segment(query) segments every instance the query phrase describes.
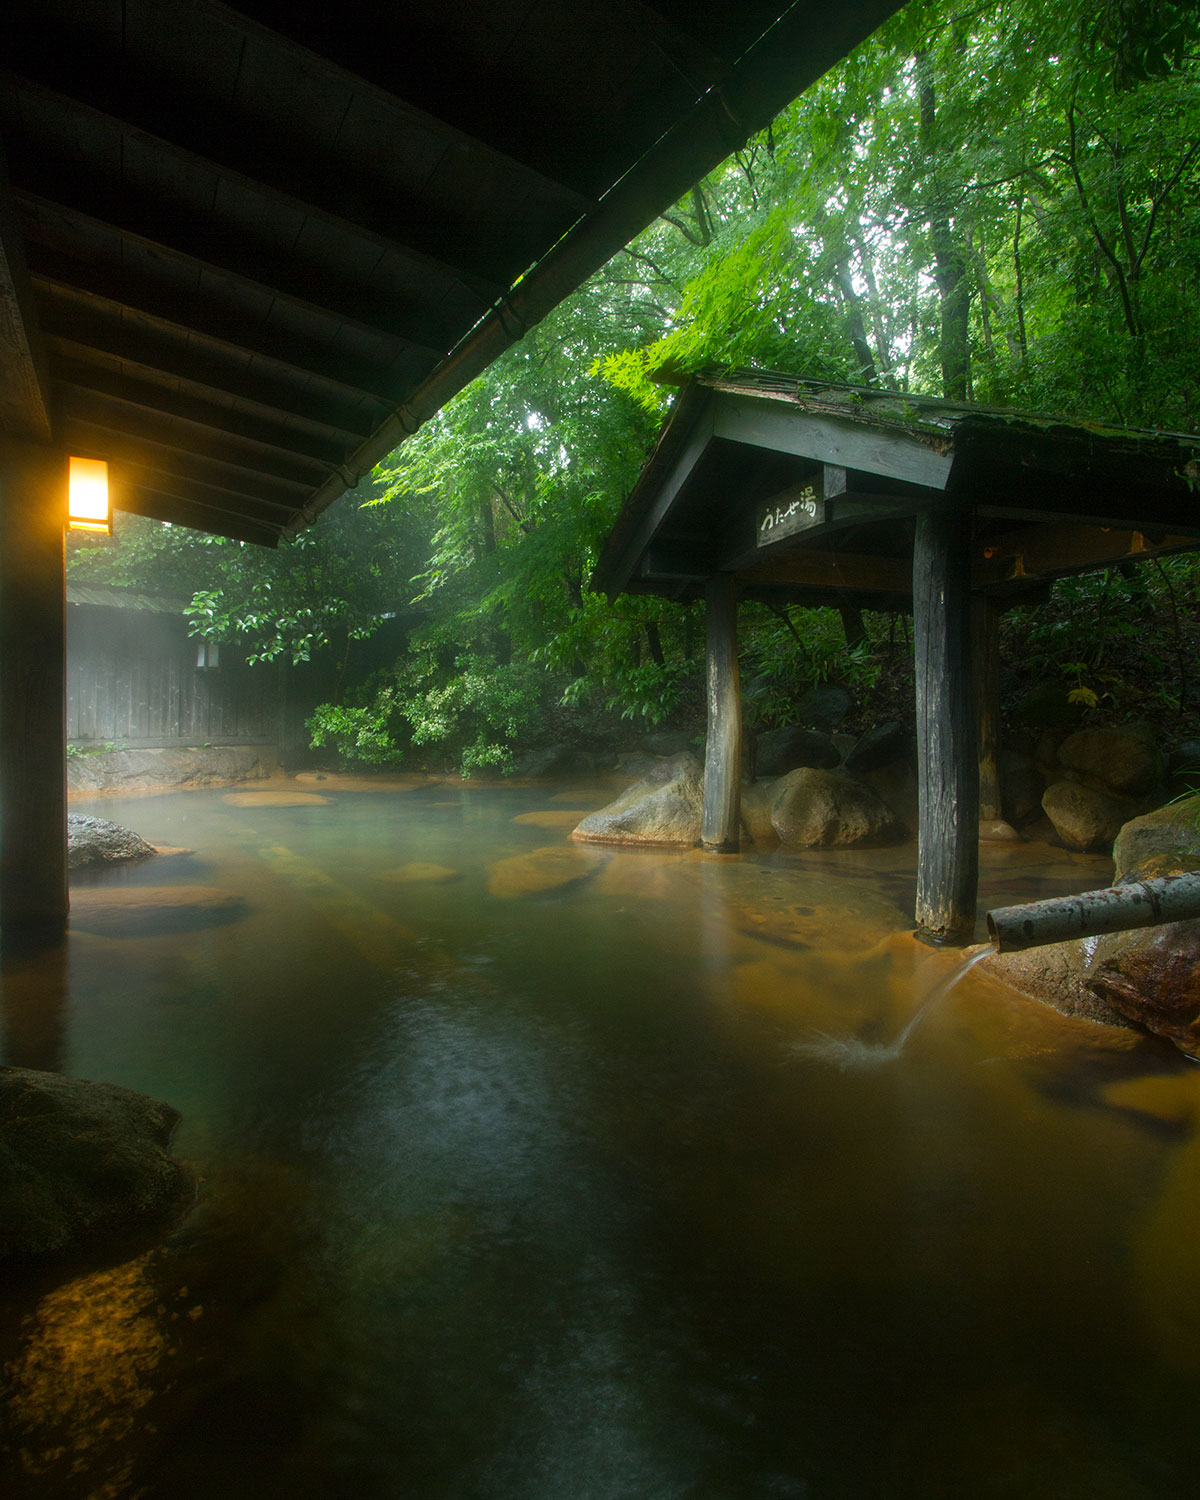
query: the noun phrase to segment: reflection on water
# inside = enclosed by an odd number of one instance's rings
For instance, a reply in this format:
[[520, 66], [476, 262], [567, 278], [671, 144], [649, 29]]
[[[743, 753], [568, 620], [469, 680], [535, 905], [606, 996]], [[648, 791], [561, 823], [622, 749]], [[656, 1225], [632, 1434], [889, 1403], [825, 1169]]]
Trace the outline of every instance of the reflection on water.
[[[364, 1497], [368, 1500], [847, 1500], [1191, 1496], [1191, 1422], [1200, 1383], [1200, 1075], [1148, 1040], [1056, 1016], [911, 940], [912, 851], [796, 858], [577, 850], [562, 844], [565, 811], [595, 804], [577, 789], [359, 788], [322, 782], [320, 802], [191, 793], [122, 801], [118, 816], [157, 843], [187, 846], [192, 854], [86, 878], [64, 956], [5, 961], [6, 1058], [124, 1084], [170, 1100], [185, 1116], [176, 1144], [204, 1179], [199, 1205], [163, 1244], [112, 1264], [79, 1264], [14, 1287], [0, 1333], [10, 1418], [5, 1496], [28, 1500]], [[984, 852], [989, 903], [1103, 884], [1102, 862], [1008, 847]]]

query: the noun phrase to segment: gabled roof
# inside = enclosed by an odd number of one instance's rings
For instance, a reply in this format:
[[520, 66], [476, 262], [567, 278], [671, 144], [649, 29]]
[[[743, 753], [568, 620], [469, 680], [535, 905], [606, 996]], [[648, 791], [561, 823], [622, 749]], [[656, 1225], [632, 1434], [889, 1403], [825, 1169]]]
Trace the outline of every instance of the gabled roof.
[[236, 10], [215, 0], [9, 0], [3, 17], [8, 44], [0, 77], [0, 128], [10, 185], [0, 187], [0, 429], [111, 459], [125, 509], [268, 545], [309, 522], [633, 236], [903, 3], [899, 0], [847, 0], [817, 9], [799, 0], [397, 0], [342, 6], [323, 0], [244, 0]]
[[604, 547], [591, 587], [607, 593], [646, 592], [681, 599], [698, 596], [705, 578], [719, 571], [736, 573], [748, 594], [823, 602], [848, 593], [884, 608], [902, 605], [911, 586], [909, 561], [914, 516], [933, 503], [972, 507], [977, 542], [974, 586], [990, 593], [1014, 596], [1052, 577], [1200, 545], [1200, 435], [1144, 431], [819, 380], [786, 373], [740, 369], [701, 371], [685, 385]]

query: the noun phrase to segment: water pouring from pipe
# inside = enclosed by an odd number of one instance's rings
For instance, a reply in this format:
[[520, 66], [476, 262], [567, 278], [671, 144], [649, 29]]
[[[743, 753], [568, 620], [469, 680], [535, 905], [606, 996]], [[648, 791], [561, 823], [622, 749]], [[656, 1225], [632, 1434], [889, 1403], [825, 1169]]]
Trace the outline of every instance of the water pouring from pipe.
[[817, 1033], [808, 1041], [795, 1044], [792, 1050], [799, 1056], [828, 1063], [844, 1071], [854, 1071], [876, 1067], [898, 1059], [914, 1031], [931, 1010], [947, 997], [976, 965], [997, 951], [991, 941], [967, 949], [958, 965], [929, 992], [898, 1034], [888, 1043], [872, 1042], [858, 1036], [837, 1037], [826, 1033]]

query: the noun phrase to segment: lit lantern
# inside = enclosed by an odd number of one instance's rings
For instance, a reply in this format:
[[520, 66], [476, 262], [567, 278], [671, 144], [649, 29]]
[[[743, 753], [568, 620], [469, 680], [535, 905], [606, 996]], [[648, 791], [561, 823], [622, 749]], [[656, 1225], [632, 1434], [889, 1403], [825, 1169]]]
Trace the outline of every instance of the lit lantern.
[[108, 489], [108, 466], [106, 461], [72, 456], [69, 461], [68, 510], [68, 525], [71, 530], [110, 534], [112, 529]]

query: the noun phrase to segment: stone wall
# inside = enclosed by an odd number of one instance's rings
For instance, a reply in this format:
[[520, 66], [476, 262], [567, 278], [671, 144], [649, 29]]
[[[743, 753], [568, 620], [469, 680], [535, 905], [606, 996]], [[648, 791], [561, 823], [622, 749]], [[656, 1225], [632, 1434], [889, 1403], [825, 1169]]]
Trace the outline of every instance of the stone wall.
[[73, 755], [68, 762], [68, 791], [77, 793], [230, 784], [267, 779], [279, 769], [275, 745], [215, 746], [133, 749]]

